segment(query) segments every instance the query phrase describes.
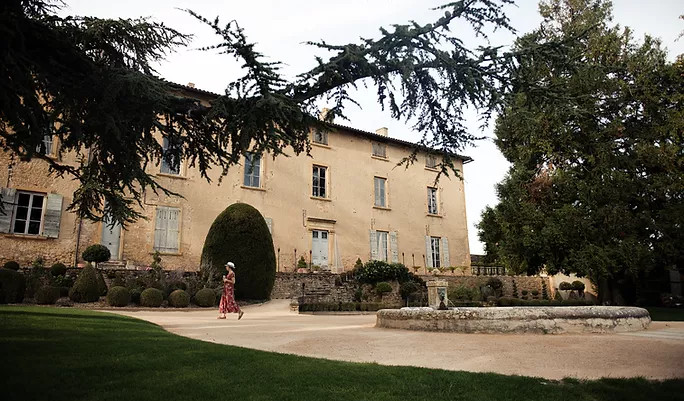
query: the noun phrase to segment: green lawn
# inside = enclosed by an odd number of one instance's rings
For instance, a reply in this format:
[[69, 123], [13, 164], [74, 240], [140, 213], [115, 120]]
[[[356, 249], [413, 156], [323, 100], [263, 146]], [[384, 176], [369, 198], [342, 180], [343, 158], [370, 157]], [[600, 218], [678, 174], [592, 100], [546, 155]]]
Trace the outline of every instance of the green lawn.
[[535, 378], [447, 371], [406, 367], [389, 367], [372, 364], [348, 363], [277, 354], [202, 342], [173, 335], [150, 323], [130, 318], [82, 310], [35, 307], [0, 307], [0, 351], [2, 366], [0, 377], [0, 399], [5, 400], [109, 400], [136, 401], [157, 400], [210, 401], [227, 400], [322, 401], [345, 400], [581, 400], [684, 400], [684, 379], [657, 382], [640, 379], [607, 379], [596, 381], [569, 380], [558, 382]]
[[653, 321], [684, 321], [684, 309], [669, 308], [659, 307], [648, 307], [646, 308], [649, 312]]

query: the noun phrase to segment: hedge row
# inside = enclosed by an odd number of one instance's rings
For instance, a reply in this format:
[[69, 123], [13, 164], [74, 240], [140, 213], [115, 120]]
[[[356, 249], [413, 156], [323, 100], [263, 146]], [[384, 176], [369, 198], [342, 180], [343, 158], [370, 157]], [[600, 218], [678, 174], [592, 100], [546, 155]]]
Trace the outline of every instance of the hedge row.
[[338, 311], [376, 311], [388, 308], [387, 306], [379, 303], [370, 303], [350, 302], [348, 303], [305, 303], [299, 305], [299, 312], [308, 312], [329, 311], [333, 312]]
[[594, 301], [579, 299], [557, 300], [526, 300], [515, 298], [507, 297], [499, 298], [497, 302], [498, 306], [588, 306], [595, 305]]

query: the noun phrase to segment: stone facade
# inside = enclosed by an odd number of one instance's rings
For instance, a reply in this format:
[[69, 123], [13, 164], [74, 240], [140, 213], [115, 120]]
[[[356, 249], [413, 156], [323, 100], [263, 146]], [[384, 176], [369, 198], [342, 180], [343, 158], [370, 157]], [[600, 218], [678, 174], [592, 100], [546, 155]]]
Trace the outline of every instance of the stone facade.
[[[167, 233], [162, 257], [166, 269], [198, 270], [205, 237], [214, 219], [228, 206], [237, 202], [249, 203], [260, 211], [271, 228], [279, 271], [293, 271], [298, 258], [325, 260], [328, 269], [337, 272], [351, 269], [357, 258], [366, 261], [374, 258], [400, 262], [424, 266], [429, 259], [431, 237], [439, 239], [442, 266], [470, 266], [463, 180], [442, 176], [436, 188], [434, 201], [428, 201], [428, 187], [432, 187], [438, 171], [426, 166], [428, 155], [423, 151], [418, 152], [418, 161], [407, 168], [395, 168], [397, 163], [412, 151], [411, 144], [386, 136], [382, 130], [374, 133], [338, 125], [327, 134], [326, 144], [312, 143], [311, 157], [262, 157], [258, 169], [259, 183], [246, 185], [244, 163], [231, 169], [218, 185], [219, 171], [208, 171], [212, 184], [201, 177], [199, 171], [182, 163], [179, 174], [163, 174], [159, 165], [148, 168], [163, 186], [184, 197], [169, 197], [148, 191], [143, 194], [141, 213], [146, 217], [114, 233], [100, 223], [82, 221], [66, 210], [78, 185], [71, 177], [59, 178], [48, 174], [47, 164], [41, 160], [22, 162], [0, 151], [0, 189], [61, 196], [58, 234], [55, 239], [44, 234], [20, 235], [13, 232], [16, 198], [4, 198], [13, 214], [0, 227], [0, 262], [15, 260], [26, 266], [39, 255], [48, 265], [58, 261], [72, 266], [86, 246], [102, 242], [117, 249], [113, 253], [113, 259], [130, 268], [150, 265], [152, 252], [160, 247], [155, 237], [160, 230]], [[318, 169], [325, 169], [324, 196], [314, 196], [312, 177]], [[76, 165], [78, 159], [88, 154], [55, 155], [61, 163]], [[382, 183], [384, 206], [376, 206], [375, 193], [378, 181]], [[210, 100], [210, 95], [188, 89], [184, 95]], [[455, 167], [463, 173], [463, 164], [471, 159], [464, 157], [454, 160]], [[437, 214], [428, 213], [428, 203], [437, 205]], [[385, 156], [374, 156], [379, 145]], [[312, 254], [314, 243], [318, 244], [318, 255]]]

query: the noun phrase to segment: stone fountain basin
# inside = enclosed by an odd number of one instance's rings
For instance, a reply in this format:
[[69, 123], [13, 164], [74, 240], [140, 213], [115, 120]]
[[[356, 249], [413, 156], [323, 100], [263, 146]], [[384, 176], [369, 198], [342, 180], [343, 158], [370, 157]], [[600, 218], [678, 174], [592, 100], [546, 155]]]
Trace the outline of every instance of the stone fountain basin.
[[603, 306], [542, 307], [461, 307], [444, 310], [437, 310], [427, 307], [417, 308], [385, 309], [377, 312], [376, 327], [413, 330], [470, 333], [526, 333], [549, 334], [578, 333], [609, 333], [638, 331], [646, 329], [652, 320], [646, 309], [635, 307]]

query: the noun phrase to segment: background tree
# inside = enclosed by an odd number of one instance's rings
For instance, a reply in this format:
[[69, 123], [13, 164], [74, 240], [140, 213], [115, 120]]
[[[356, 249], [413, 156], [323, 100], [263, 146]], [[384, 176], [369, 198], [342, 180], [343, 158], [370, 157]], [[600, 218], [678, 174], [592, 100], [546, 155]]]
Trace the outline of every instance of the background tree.
[[[225, 173], [247, 151], [280, 155], [288, 150], [295, 154], [309, 151], [308, 130], [326, 125], [317, 118], [316, 102], [323, 99], [334, 104], [327, 118], [344, 117], [344, 106], [354, 102], [347, 90], [360, 84], [375, 87], [379, 103], [395, 118], [415, 122], [414, 128], [423, 136], [419, 143], [445, 152], [440, 168], [443, 174], [457, 173], [451, 157], [476, 138], [464, 128], [464, 106], [475, 106], [487, 118], [495, 109], [514, 57], [491, 45], [468, 50], [448, 29], [456, 20], [469, 24], [480, 37], [489, 29], [512, 29], [501, 7], [512, 0], [480, 0], [458, 1], [436, 8], [444, 14], [436, 22], [422, 25], [414, 22], [380, 30], [380, 39], [363, 39], [357, 44], [334, 45], [323, 42], [311, 44], [334, 55], [326, 61], [318, 57], [318, 66], [289, 81], [279, 73], [280, 63], [266, 62], [234, 20], [225, 25], [189, 12], [216, 32], [220, 43], [206, 48], [230, 55], [242, 62], [246, 75], [228, 84], [226, 92], [205, 108], [199, 101], [180, 96], [176, 86], [158, 77], [152, 66], [176, 47], [185, 45], [189, 37], [159, 23], [144, 19], [108, 20], [89, 17], [59, 17], [54, 13], [60, 3], [49, 0], [7, 0], [0, 5], [0, 146], [23, 161], [39, 158], [46, 161], [54, 174], [72, 176], [81, 183], [68, 208], [87, 218], [98, 220], [109, 214], [111, 223], [128, 223], [140, 217], [142, 192], [148, 189], [174, 194], [159, 185], [148, 168], [163, 159], [174, 166], [183, 158], [207, 179], [210, 167]], [[79, 165], [64, 164], [43, 154], [41, 146], [44, 135], [52, 133], [60, 141], [59, 153], [78, 152], [83, 156]], [[166, 153], [155, 134], [159, 134], [171, 144]], [[403, 162], [410, 163], [417, 159], [414, 151]]]
[[485, 211], [479, 229], [487, 248], [513, 271], [535, 273], [545, 267], [550, 273], [561, 272], [589, 276], [597, 285], [603, 302], [636, 302], [636, 288], [645, 275], [671, 268], [684, 269], [684, 255], [680, 244], [684, 238], [684, 155], [683, 142], [684, 65], [681, 58], [670, 64], [658, 41], [646, 36], [642, 43], [635, 42], [629, 29], [611, 25], [611, 4], [606, 1], [574, 0], [551, 0], [541, 3], [540, 10], [544, 19], [539, 29], [516, 40], [516, 49], [520, 51], [569, 37], [582, 37], [567, 44], [564, 54], [553, 57], [522, 59], [512, 78], [513, 91], [506, 97], [506, 107], [496, 123], [497, 145], [513, 166], [498, 188], [500, 204]]

